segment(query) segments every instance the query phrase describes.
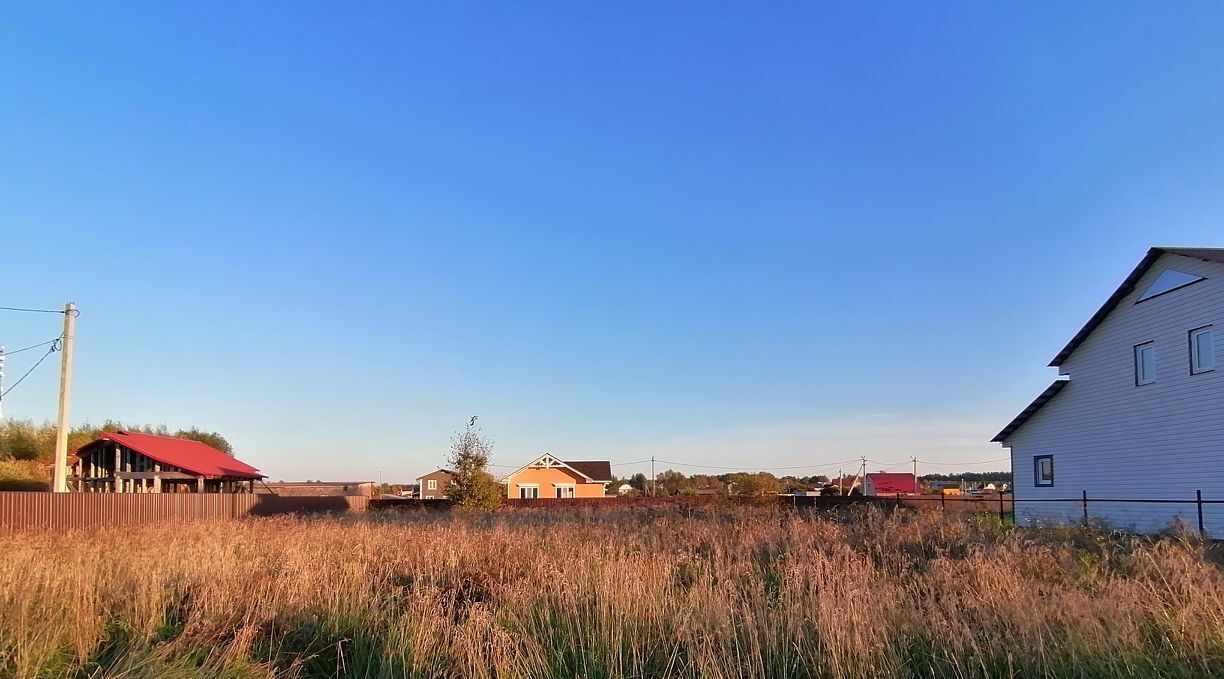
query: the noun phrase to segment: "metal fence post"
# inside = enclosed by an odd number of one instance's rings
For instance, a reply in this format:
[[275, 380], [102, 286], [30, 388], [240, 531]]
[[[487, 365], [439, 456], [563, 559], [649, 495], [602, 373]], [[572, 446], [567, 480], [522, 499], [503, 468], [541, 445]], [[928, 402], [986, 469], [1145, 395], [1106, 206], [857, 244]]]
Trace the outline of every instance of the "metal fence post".
[[941, 511], [946, 511], [946, 495], [941, 488], [940, 493]]
[[1005, 523], [1005, 518], [1004, 503], [1003, 494], [1000, 490], [998, 493], [999, 501], [999, 517], [1001, 525]]
[[1087, 525], [1089, 516], [1088, 513], [1088, 502], [1087, 491], [1083, 489], [1082, 494], [1082, 505], [1083, 521], [1085, 525]]
[[1201, 538], [1205, 538], [1205, 529], [1203, 507], [1202, 493], [1201, 490], [1196, 490], [1196, 501], [1197, 509], [1198, 527]]

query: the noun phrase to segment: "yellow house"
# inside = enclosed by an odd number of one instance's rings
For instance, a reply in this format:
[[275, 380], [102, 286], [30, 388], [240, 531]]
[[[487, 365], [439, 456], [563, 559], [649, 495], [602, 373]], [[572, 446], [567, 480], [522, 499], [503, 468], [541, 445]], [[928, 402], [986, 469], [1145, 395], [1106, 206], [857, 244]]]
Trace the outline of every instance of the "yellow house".
[[546, 452], [530, 463], [505, 477], [502, 482], [506, 485], [508, 499], [556, 498], [557, 499], [606, 497], [606, 483], [611, 482], [611, 470], [609, 461], [562, 461]]

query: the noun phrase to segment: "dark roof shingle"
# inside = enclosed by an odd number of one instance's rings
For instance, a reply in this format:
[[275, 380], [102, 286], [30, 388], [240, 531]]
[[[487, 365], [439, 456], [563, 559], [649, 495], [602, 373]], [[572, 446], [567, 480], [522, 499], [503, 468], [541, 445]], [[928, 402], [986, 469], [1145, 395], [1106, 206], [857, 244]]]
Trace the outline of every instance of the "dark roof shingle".
[[596, 481], [608, 481], [612, 479], [612, 473], [609, 461], [564, 461], [565, 464]]

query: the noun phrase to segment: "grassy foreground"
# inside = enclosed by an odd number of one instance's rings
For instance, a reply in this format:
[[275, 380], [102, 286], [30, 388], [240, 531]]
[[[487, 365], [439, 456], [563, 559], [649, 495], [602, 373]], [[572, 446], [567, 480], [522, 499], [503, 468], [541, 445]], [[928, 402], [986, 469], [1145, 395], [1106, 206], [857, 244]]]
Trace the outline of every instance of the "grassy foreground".
[[738, 507], [704, 512], [636, 511], [515, 512], [327, 520], [282, 519], [0, 538], [0, 675], [14, 677], [998, 677], [1193, 677], [1224, 673], [1224, 577], [1198, 546], [1174, 538], [1150, 543], [1082, 530], [1009, 531], [991, 523], [907, 512], [890, 517], [869, 511], [841, 518]]

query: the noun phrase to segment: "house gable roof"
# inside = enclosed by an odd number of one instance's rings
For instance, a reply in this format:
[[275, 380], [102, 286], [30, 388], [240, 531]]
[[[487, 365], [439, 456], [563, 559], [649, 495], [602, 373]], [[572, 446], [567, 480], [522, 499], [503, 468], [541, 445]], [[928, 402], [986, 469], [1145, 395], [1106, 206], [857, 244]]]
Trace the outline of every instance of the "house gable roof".
[[86, 445], [92, 445], [104, 440], [110, 440], [136, 451], [155, 461], [206, 477], [232, 477], [257, 480], [265, 478], [259, 470], [201, 442], [179, 438], [120, 431], [103, 433], [98, 440]]
[[875, 494], [916, 493], [918, 489], [916, 477], [912, 474], [902, 473], [891, 473], [879, 472], [866, 474], [866, 478], [872, 484], [872, 488]]
[[1063, 389], [1071, 381], [1067, 379], [1060, 379], [1055, 381], [1040, 394], [991, 440], [991, 442], [1002, 443], [1025, 423], [1042, 407]]
[[508, 482], [515, 476], [528, 469], [537, 468], [561, 468], [568, 469], [582, 477], [586, 482], [601, 483], [611, 480], [611, 470], [609, 461], [562, 461], [549, 453], [545, 453], [529, 463], [511, 473], [504, 478], [502, 482]]
[[1194, 248], [1152, 247], [1149, 251], [1115, 291], [1057, 355], [1050, 362], [1049, 367], [1059, 367], [1070, 356], [1119, 304], [1124, 297], [1132, 292], [1138, 281], [1162, 254], [1174, 254], [1224, 264], [1224, 248]]

